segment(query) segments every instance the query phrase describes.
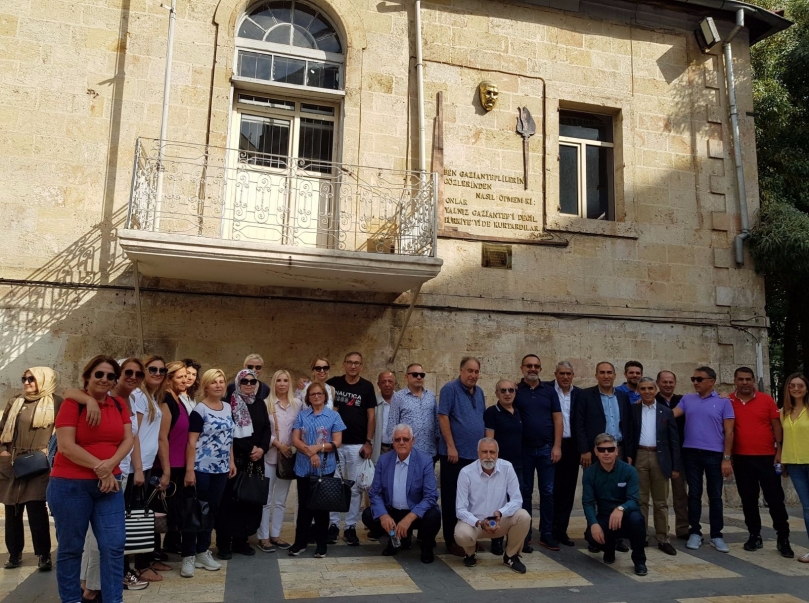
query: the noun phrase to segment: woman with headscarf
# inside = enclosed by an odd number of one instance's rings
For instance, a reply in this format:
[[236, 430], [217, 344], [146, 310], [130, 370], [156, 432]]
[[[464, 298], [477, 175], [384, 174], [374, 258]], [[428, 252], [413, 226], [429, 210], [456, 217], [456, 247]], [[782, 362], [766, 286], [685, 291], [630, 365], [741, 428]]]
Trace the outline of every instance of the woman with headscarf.
[[[250, 469], [263, 473], [264, 469], [263, 455], [269, 450], [271, 437], [271, 427], [268, 410], [264, 400], [256, 400], [256, 393], [258, 382], [257, 374], [251, 369], [241, 369], [235, 379], [235, 389], [229, 400], [233, 420], [235, 424], [233, 446], [235, 467], [239, 473]], [[247, 542], [248, 538], [256, 533], [261, 521], [263, 505], [234, 501], [233, 485], [235, 480], [229, 480], [223, 495], [219, 515], [216, 519], [217, 556], [221, 559], [231, 559], [234, 552], [244, 555], [254, 555], [255, 551]]]
[[27, 510], [39, 571], [48, 571], [52, 569], [50, 528], [46, 503], [46, 492], [50, 473], [29, 479], [15, 479], [12, 466], [16, 457], [36, 450], [45, 451], [54, 428], [54, 418], [63, 399], [54, 395], [57, 385], [56, 373], [48, 367], [33, 367], [25, 371], [22, 377], [23, 393], [9, 402], [0, 421], [0, 500], [5, 506], [5, 542], [10, 557], [3, 567], [10, 569], [21, 566], [24, 543], [23, 510]]

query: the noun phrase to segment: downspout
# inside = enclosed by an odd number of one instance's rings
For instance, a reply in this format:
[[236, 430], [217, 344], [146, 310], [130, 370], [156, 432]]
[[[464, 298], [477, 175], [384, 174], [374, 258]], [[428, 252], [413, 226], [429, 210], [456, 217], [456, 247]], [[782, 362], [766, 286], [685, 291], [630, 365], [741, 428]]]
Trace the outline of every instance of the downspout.
[[415, 5], [415, 25], [416, 47], [416, 65], [417, 87], [419, 146], [418, 169], [422, 174], [422, 179], [426, 170], [426, 137], [424, 93], [423, 63], [422, 40], [421, 11], [421, 0], [416, 0]]
[[176, 0], [171, 0], [171, 5], [160, 4], [162, 8], [169, 10], [169, 22], [167, 44], [166, 63], [164, 77], [164, 87], [158, 155], [158, 173], [156, 207], [155, 226], [154, 230], [157, 231], [160, 217], [163, 188], [164, 160], [167, 133], [170, 98], [170, 91], [172, 75], [173, 47], [176, 16]]
[[742, 153], [739, 120], [739, 113], [736, 94], [735, 79], [733, 69], [731, 43], [744, 25], [744, 9], [739, 9], [736, 13], [736, 24], [723, 44], [726, 77], [730, 112], [730, 116], [734, 150], [734, 157], [739, 198], [739, 210], [741, 218], [741, 231], [734, 239], [734, 248], [736, 265], [740, 267], [744, 265], [744, 241], [750, 237], [750, 229]]

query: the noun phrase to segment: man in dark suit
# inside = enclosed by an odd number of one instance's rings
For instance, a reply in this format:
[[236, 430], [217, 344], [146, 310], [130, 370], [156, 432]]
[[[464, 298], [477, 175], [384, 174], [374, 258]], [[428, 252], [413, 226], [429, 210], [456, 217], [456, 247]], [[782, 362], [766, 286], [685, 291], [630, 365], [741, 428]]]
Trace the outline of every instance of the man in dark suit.
[[580, 456], [576, 441], [576, 426], [575, 422], [581, 389], [573, 386], [574, 371], [572, 365], [567, 361], [562, 361], [556, 364], [554, 386], [560, 401], [563, 420], [563, 429], [561, 450], [562, 455], [555, 468], [554, 490], [553, 536], [559, 543], [569, 546], [575, 546], [574, 542], [567, 533], [571, 512], [574, 504], [579, 470]]
[[669, 479], [678, 476], [681, 469], [680, 444], [676, 421], [672, 411], [666, 406], [656, 402], [657, 385], [651, 377], [642, 377], [638, 385], [638, 391], [641, 396], [641, 404], [633, 404], [632, 411], [634, 427], [634, 437], [628, 445], [628, 455], [634, 459], [640, 485], [640, 505], [644, 518], [644, 525], [648, 526], [648, 512], [650, 493], [654, 510], [654, 524], [659, 549], [668, 555], [676, 555], [676, 551], [668, 540], [668, 495]]
[[421, 542], [421, 561], [428, 564], [434, 561], [433, 547], [441, 524], [441, 514], [437, 506], [438, 494], [432, 458], [412, 446], [414, 439], [412, 428], [405, 424], [398, 424], [393, 431], [393, 450], [379, 457], [369, 495], [370, 505], [362, 514], [362, 521], [372, 533], [394, 534], [401, 542], [401, 547], [395, 547], [390, 536], [387, 547], [382, 551], [382, 555], [395, 555], [399, 549], [410, 549], [413, 528], [418, 528]]
[[[687, 486], [684, 473], [682, 470], [678, 476], [671, 479], [671, 488], [673, 505], [675, 514], [675, 533], [678, 539], [687, 540], [689, 536], [688, 505]], [[674, 372], [664, 369], [657, 374], [656, 384], [659, 390], [656, 396], [657, 403], [664, 405], [673, 411], [682, 399], [682, 395], [676, 394], [677, 378]], [[681, 450], [684, 439], [684, 433], [685, 417], [676, 418]]]

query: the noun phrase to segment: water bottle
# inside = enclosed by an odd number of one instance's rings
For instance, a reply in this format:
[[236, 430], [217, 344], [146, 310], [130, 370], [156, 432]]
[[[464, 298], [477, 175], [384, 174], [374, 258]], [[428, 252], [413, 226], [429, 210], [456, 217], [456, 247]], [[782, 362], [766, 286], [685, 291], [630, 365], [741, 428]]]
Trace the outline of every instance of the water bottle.
[[490, 519], [488, 523], [490, 527], [491, 528], [495, 528], [497, 525], [497, 523], [495, 519]]
[[779, 476], [782, 474], [783, 468], [781, 463], [776, 463], [774, 466], [775, 471], [776, 475], [780, 475]]
[[391, 545], [395, 548], [400, 548], [401, 544], [401, 542], [400, 538], [396, 535], [396, 531], [395, 528], [389, 532]]

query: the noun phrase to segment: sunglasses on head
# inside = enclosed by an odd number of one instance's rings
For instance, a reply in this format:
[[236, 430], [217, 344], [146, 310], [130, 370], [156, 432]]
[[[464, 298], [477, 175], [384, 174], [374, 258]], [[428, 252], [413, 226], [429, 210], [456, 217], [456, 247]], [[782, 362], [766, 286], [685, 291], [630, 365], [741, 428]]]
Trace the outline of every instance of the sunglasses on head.
[[99, 380], [105, 378], [110, 381], [114, 381], [118, 379], [118, 375], [114, 373], [106, 373], [100, 370], [93, 373], [93, 377]]
[[250, 364], [246, 365], [246, 368], [250, 370], [261, 371], [263, 367], [263, 365], [253, 365]]
[[600, 446], [595, 449], [600, 453], [612, 453], [616, 451], [616, 447], [614, 446], [600, 447]]
[[167, 374], [167, 368], [165, 367], [160, 367], [150, 366], [146, 368], [151, 375], [158, 375], [156, 374], [165, 375]]
[[706, 380], [710, 379], [711, 378], [701, 377], [691, 377], [691, 382], [694, 383], [700, 383]]
[[35, 383], [35, 377], [33, 376], [22, 376], [21, 380], [23, 384], [30, 383]]
[[139, 379], [143, 379], [145, 377], [145, 373], [139, 370], [128, 369], [124, 369], [123, 373], [125, 377], [130, 378], [134, 376]]
[[411, 372], [407, 374], [416, 378], [424, 378], [426, 375], [426, 373], [422, 372]]
[[251, 385], [253, 386], [257, 384], [258, 380], [254, 378], [250, 379], [246, 378], [244, 378], [240, 380], [240, 385]]
[[330, 368], [330, 366], [324, 366], [318, 365], [320, 366], [315, 366], [314, 365], [313, 370], [317, 372], [328, 372]]
[[502, 394], [508, 393], [512, 393], [512, 394], [516, 392], [516, 389], [514, 388], [499, 388], [498, 392], [499, 391]]

